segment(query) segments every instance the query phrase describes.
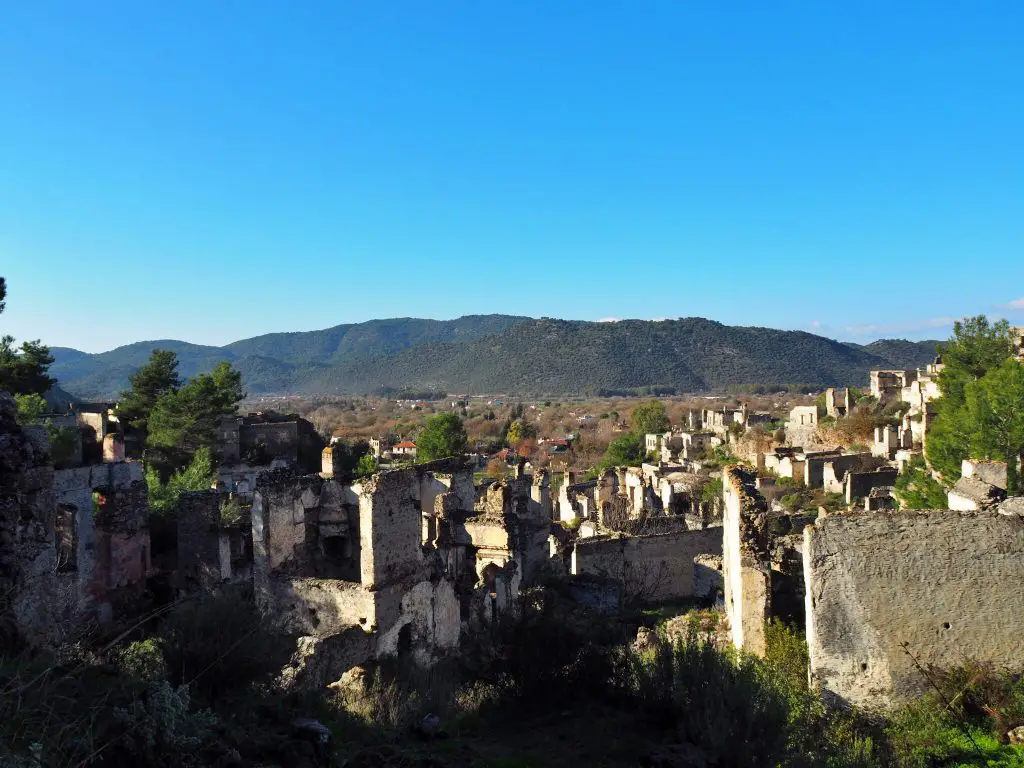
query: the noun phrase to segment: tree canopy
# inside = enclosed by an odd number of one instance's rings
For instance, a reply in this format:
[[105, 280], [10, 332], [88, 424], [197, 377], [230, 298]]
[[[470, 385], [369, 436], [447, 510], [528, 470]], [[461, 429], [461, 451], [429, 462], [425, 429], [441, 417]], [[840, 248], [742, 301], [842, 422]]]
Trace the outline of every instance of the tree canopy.
[[122, 393], [117, 409], [118, 417], [126, 426], [139, 432], [145, 437], [150, 414], [161, 396], [179, 390], [181, 383], [177, 370], [178, 364], [177, 354], [168, 350], [154, 349], [148, 362], [134, 373], [130, 378], [130, 388]]
[[450, 457], [463, 455], [467, 449], [467, 435], [461, 419], [455, 413], [440, 413], [427, 418], [425, 425], [417, 440], [417, 460], [425, 462]]
[[[0, 340], [0, 390], [6, 390], [15, 395], [45, 394], [54, 384], [56, 380], [48, 375], [48, 371], [54, 360], [47, 346], [43, 345], [39, 340], [23, 342], [19, 347], [15, 346], [14, 336], [4, 335]], [[7, 292], [6, 278], [0, 277], [0, 314], [4, 311]]]
[[652, 399], [637, 406], [632, 413], [632, 431], [640, 435], [662, 433], [669, 429], [670, 423], [664, 404], [660, 401]]
[[164, 393], [158, 398], [149, 415], [146, 444], [153, 460], [164, 473], [186, 466], [200, 447], [214, 447], [217, 423], [221, 417], [237, 413], [237, 404], [245, 396], [240, 375], [227, 361], [219, 363], [209, 374], [200, 374], [178, 389]]
[[182, 492], [207, 490], [211, 488], [217, 474], [213, 459], [209, 448], [201, 447], [195, 452], [187, 466], [175, 472], [166, 483], [162, 483], [158, 473], [154, 467], [147, 468], [146, 479], [149, 495], [151, 509], [155, 515], [166, 515], [176, 512], [178, 499]]
[[48, 375], [48, 368], [55, 362], [47, 347], [38, 340], [23, 342], [18, 349], [15, 345], [15, 338], [6, 334], [0, 340], [0, 388], [16, 394], [43, 394], [50, 390], [56, 380]]
[[602, 467], [623, 466], [635, 466], [640, 464], [645, 456], [645, 443], [644, 436], [640, 433], [635, 431], [620, 436], [613, 440], [609, 445], [601, 464]]
[[935, 402], [936, 415], [928, 433], [926, 452], [930, 465], [940, 473], [945, 484], [950, 485], [960, 477], [962, 459], [977, 458], [1005, 461], [1008, 466], [1008, 492], [1013, 493], [1020, 491], [1016, 463], [1024, 451], [1024, 368], [1014, 357], [1008, 322], [990, 323], [986, 317], [979, 316], [955, 323], [953, 339], [942, 349], [943, 369], [937, 381], [943, 396]]
[[522, 418], [518, 418], [510, 424], [507, 434], [507, 441], [510, 445], [517, 446], [525, 440], [537, 437], [537, 429], [535, 425]]

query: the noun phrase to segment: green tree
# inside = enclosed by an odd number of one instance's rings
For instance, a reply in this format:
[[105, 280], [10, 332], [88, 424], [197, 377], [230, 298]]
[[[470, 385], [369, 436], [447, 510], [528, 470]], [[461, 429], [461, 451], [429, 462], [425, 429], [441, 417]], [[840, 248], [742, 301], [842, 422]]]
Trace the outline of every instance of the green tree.
[[670, 423], [664, 405], [661, 401], [653, 399], [635, 407], [632, 414], [632, 431], [640, 435], [662, 433], [669, 429]]
[[948, 505], [947, 494], [945, 490], [931, 474], [923, 458], [915, 457], [898, 477], [895, 482], [894, 493], [903, 509], [945, 509]]
[[30, 424], [40, 421], [42, 417], [47, 411], [47, 405], [45, 399], [39, 394], [34, 393], [30, 394], [19, 394], [15, 395], [18, 422], [22, 424]]
[[441, 413], [427, 418], [425, 425], [417, 440], [417, 459], [422, 462], [463, 455], [467, 449], [467, 435], [461, 419], [455, 413]]
[[1014, 359], [1007, 359], [997, 368], [990, 371], [978, 381], [968, 383], [965, 389], [967, 421], [972, 427], [969, 434], [969, 450], [972, 457], [1004, 461], [1007, 465], [1008, 494], [1015, 495], [1021, 490], [1016, 464], [1024, 452], [1024, 367]]
[[14, 345], [15, 338], [6, 334], [0, 340], [0, 388], [15, 394], [43, 394], [53, 387], [55, 380], [47, 374], [54, 360], [47, 347], [37, 340], [23, 342], [19, 348]]
[[530, 423], [523, 419], [519, 418], [512, 422], [508, 430], [506, 438], [509, 445], [514, 446], [518, 446], [523, 440], [537, 437], [537, 429], [535, 425]]
[[6, 288], [6, 282], [4, 277], [0, 277], [0, 314], [2, 314], [5, 308]]
[[376, 458], [370, 453], [364, 453], [359, 459], [356, 465], [355, 474], [360, 477], [364, 477], [369, 476], [377, 472], [379, 467]]
[[[949, 487], [960, 477], [962, 459], [970, 458], [973, 451], [979, 451], [978, 457], [1000, 455], [1010, 445], [1004, 441], [1011, 437], [1012, 428], [1007, 429], [1013, 417], [1007, 400], [996, 395], [991, 385], [978, 389], [979, 382], [1012, 358], [1012, 344], [1007, 321], [990, 323], [984, 315], [954, 323], [954, 337], [940, 350], [945, 366], [937, 379], [942, 396], [935, 403], [935, 417], [929, 429], [926, 444], [926, 454], [930, 465], [939, 472], [944, 483]], [[998, 450], [986, 433], [999, 421], [1003, 422], [1003, 447]], [[1007, 369], [999, 380], [1004, 384], [1013, 385], [1012, 369]], [[973, 402], [967, 403], [969, 391]]]
[[185, 467], [200, 447], [212, 448], [216, 442], [216, 429], [219, 418], [237, 413], [237, 404], [245, 396], [241, 384], [241, 375], [226, 362], [221, 362], [211, 373], [198, 375], [179, 389], [165, 393], [158, 398], [149, 416], [146, 445], [152, 452], [150, 457], [165, 476], [171, 471]]
[[176, 512], [179, 497], [183, 492], [207, 490], [211, 488], [216, 478], [216, 471], [210, 449], [204, 446], [197, 449], [188, 465], [172, 474], [166, 483], [162, 482], [159, 474], [153, 466], [147, 468], [146, 477], [151, 509], [153, 513], [159, 516], [165, 516]]
[[643, 434], [635, 432], [622, 435], [611, 441], [601, 462], [601, 467], [628, 466], [635, 466], [641, 463], [645, 456], [645, 440]]
[[940, 349], [944, 367], [938, 378], [938, 384], [942, 394], [942, 403], [952, 408], [958, 408], [965, 403], [965, 390], [968, 383], [977, 380], [1012, 356], [1013, 351], [1008, 322], [1004, 320], [992, 323], [983, 315], [954, 322], [954, 337]]
[[181, 382], [177, 371], [178, 361], [176, 354], [172, 351], [160, 349], [153, 349], [148, 362], [137, 370], [129, 379], [130, 388], [122, 393], [117, 408], [117, 416], [125, 426], [138, 432], [144, 441], [146, 435], [149, 416], [160, 397], [180, 388]]

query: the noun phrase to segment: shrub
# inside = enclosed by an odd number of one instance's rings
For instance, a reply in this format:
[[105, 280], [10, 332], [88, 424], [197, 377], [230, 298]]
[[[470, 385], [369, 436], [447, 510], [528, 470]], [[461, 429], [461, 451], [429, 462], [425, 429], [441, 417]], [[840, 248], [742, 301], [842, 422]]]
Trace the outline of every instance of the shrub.
[[132, 642], [120, 652], [118, 660], [121, 671], [130, 677], [147, 682], [153, 682], [166, 678], [167, 674], [167, 667], [159, 639], [149, 638], [144, 640]]
[[220, 510], [220, 519], [222, 524], [226, 526], [232, 526], [237, 524], [241, 521], [244, 511], [244, 507], [237, 499], [230, 499], [222, 504]]
[[237, 588], [182, 604], [171, 613], [160, 628], [159, 634], [171, 682], [177, 686], [190, 685], [191, 690], [208, 701], [226, 693], [241, 692], [253, 685], [266, 682], [280, 670], [290, 655], [289, 640], [256, 611], [248, 590]]
[[200, 766], [199, 762], [190, 759], [210, 734], [218, 719], [209, 711], [190, 711], [190, 697], [186, 685], [176, 689], [163, 680], [152, 684], [141, 698], [134, 700], [127, 707], [114, 709], [114, 720], [124, 728], [122, 738], [116, 743], [115, 750], [122, 753], [119, 757], [130, 756], [132, 764], [156, 766]]
[[785, 754], [789, 708], [786, 698], [767, 674], [767, 668], [754, 658], [719, 649], [691, 634], [673, 645], [661, 639], [644, 655], [632, 655], [626, 660], [627, 676], [625, 683], [649, 722], [669, 731], [682, 742], [692, 744], [704, 754], [709, 764], [736, 766], [760, 766], [776, 764]]
[[576, 703], [581, 699], [592, 698], [600, 700], [608, 694], [613, 675], [610, 650], [596, 641], [587, 628], [574, 626], [566, 621], [556, 597], [546, 590], [539, 588], [521, 594], [518, 616], [504, 616], [498, 625], [495, 640], [502, 653], [482, 670], [481, 679], [495, 687], [508, 702], [530, 702], [531, 707], [554, 708]]

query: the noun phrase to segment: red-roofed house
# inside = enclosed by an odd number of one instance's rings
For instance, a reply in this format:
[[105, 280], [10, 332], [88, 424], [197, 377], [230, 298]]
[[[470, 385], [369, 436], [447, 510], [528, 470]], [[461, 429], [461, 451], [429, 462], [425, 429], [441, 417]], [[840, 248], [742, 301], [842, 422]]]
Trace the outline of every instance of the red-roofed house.
[[416, 456], [416, 443], [409, 441], [400, 441], [391, 448], [391, 452], [395, 455]]

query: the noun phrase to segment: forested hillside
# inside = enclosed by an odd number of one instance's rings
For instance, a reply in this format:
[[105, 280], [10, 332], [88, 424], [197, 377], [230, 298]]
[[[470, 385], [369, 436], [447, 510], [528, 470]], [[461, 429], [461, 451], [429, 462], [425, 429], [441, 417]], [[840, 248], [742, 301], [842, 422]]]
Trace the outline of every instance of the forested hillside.
[[126, 384], [128, 375], [145, 361], [153, 347], [175, 350], [185, 377], [209, 370], [218, 360], [227, 359], [243, 374], [246, 388], [253, 394], [369, 393], [384, 390], [438, 390], [464, 392], [510, 392], [520, 394], [594, 394], [607, 391], [624, 392], [650, 386], [693, 392], [766, 384], [822, 386], [865, 383], [869, 369], [916, 367], [933, 359], [936, 342], [881, 340], [868, 345], [843, 343], [805, 332], [730, 326], [700, 318], [659, 321], [626, 320], [614, 324], [490, 315], [465, 317], [450, 321], [407, 319], [381, 320], [311, 332], [274, 334], [236, 342], [221, 348], [170, 341], [141, 342], [94, 356], [64, 348], [53, 349], [57, 361], [52, 370], [63, 388], [83, 398], [114, 397]]

